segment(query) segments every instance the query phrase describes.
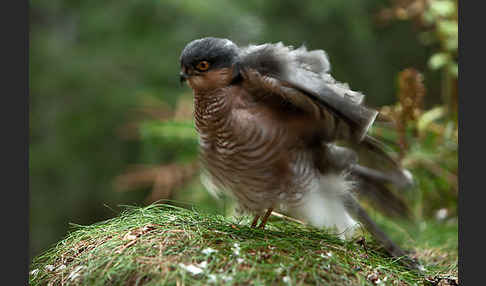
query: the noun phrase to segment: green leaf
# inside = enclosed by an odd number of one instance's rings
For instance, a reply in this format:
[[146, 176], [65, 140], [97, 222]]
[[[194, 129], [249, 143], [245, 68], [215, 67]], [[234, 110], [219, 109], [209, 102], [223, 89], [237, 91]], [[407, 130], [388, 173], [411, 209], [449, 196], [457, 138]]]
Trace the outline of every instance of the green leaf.
[[445, 53], [435, 53], [430, 59], [428, 63], [429, 67], [434, 70], [438, 69], [442, 67], [447, 64], [450, 60], [451, 59], [449, 54]]
[[456, 11], [454, 2], [449, 0], [435, 0], [437, 1], [432, 1], [430, 5], [430, 11], [437, 16], [446, 17], [453, 14]]
[[439, 32], [448, 36], [453, 36], [457, 37], [458, 33], [458, 24], [456, 21], [452, 20], [444, 20], [439, 22], [438, 26]]
[[444, 115], [444, 108], [440, 106], [431, 109], [424, 113], [422, 115], [419, 119], [417, 123], [417, 128], [420, 133], [422, 133], [430, 123], [438, 119]]
[[458, 64], [454, 62], [454, 63], [449, 64], [448, 67], [448, 72], [456, 77], [458, 77]]

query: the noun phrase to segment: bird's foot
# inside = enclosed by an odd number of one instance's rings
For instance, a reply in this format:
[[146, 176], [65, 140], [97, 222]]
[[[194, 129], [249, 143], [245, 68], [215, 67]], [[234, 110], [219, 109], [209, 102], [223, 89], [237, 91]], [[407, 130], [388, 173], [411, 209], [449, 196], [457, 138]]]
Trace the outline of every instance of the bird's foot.
[[255, 216], [252, 222], [251, 227], [252, 228], [256, 228], [256, 226], [258, 222], [259, 217], [260, 217], [259, 215], [255, 215]]
[[273, 208], [269, 208], [262, 219], [262, 220], [259, 226], [258, 227], [258, 228], [263, 229], [264, 229], [267, 221], [273, 210]]

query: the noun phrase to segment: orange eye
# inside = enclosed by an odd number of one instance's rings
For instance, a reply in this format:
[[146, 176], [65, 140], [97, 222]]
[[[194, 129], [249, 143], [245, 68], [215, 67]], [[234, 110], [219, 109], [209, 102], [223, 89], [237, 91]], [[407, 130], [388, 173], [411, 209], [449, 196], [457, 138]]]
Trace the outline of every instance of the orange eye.
[[205, 71], [209, 69], [210, 65], [209, 62], [205, 61], [200, 61], [202, 62], [199, 62], [196, 66], [197, 69], [201, 71]]

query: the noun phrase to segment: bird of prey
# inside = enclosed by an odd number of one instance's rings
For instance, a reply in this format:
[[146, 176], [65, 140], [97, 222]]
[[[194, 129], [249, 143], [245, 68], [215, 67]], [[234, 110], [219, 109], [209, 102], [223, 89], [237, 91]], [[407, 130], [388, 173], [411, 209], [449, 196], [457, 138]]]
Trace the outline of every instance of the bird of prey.
[[[335, 228], [343, 238], [350, 238], [360, 222], [377, 239], [393, 257], [406, 257], [405, 252], [391, 240], [371, 219], [358, 202], [359, 197], [366, 197], [381, 210], [389, 214], [406, 215], [408, 210], [402, 200], [387, 188], [391, 185], [402, 187], [410, 186], [413, 181], [409, 172], [405, 170], [386, 152], [380, 141], [367, 134], [376, 117], [378, 112], [363, 105], [364, 95], [335, 80], [330, 73], [330, 64], [326, 53], [322, 50], [309, 50], [304, 46], [296, 49], [283, 43], [240, 46], [227, 39], [208, 37], [191, 41], [184, 48], [180, 57], [181, 70], [180, 75], [181, 83], [186, 81], [193, 90], [195, 109], [194, 113], [196, 129], [199, 135], [200, 157], [203, 169], [203, 183], [209, 191], [215, 193], [224, 192], [232, 196], [238, 203], [239, 209], [255, 215], [252, 226], [256, 226], [260, 217], [262, 229], [273, 210], [282, 210], [317, 227]], [[416, 265], [414, 261], [408, 260], [412, 267]]]

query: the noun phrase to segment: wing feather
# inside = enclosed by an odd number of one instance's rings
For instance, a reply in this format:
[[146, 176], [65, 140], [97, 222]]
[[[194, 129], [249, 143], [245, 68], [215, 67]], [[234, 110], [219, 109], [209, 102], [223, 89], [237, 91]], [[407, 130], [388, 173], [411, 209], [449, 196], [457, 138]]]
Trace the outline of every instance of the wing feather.
[[291, 93], [290, 100], [293, 103], [305, 101], [298, 97], [306, 97], [328, 109], [341, 119], [347, 122], [354, 137], [358, 141], [362, 141], [377, 116], [378, 112], [362, 105], [364, 94], [351, 90], [347, 84], [338, 82], [329, 74], [330, 66], [327, 56], [323, 50], [308, 51], [304, 46], [297, 49], [278, 43], [276, 44], [252, 45], [242, 49], [238, 63], [240, 70], [244, 73], [250, 70], [261, 75], [261, 78], [274, 79], [278, 85], [288, 87], [286, 91]]
[[[320, 118], [321, 108], [318, 103], [298, 90], [274, 77], [266, 75], [263, 75], [255, 69], [248, 69], [241, 72], [241, 74], [251, 88], [257, 90], [262, 90], [264, 94], [274, 94], [279, 96], [293, 105], [315, 116], [315, 118]], [[262, 92], [255, 92], [255, 94], [259, 94]]]
[[[272, 94], [280, 96], [284, 100], [318, 118], [322, 118], [322, 114], [332, 112], [337, 119], [334, 128], [335, 139], [346, 142], [359, 153], [347, 148], [328, 145], [326, 156], [329, 163], [334, 167], [342, 170], [347, 169], [359, 182], [363, 189], [360, 193], [369, 198], [383, 209], [386, 213], [406, 216], [410, 213], [403, 201], [386, 186], [391, 185], [397, 188], [409, 188], [413, 183], [411, 178], [395, 159], [388, 155], [380, 141], [366, 134], [379, 112], [363, 106], [364, 94], [351, 90], [347, 84], [336, 81], [330, 74], [330, 65], [326, 54], [323, 50], [309, 51], [304, 47], [296, 49], [278, 43], [253, 46], [243, 48], [240, 56], [239, 69], [242, 76], [248, 83], [248, 87], [257, 89], [256, 94]], [[371, 163], [370, 167], [357, 163], [358, 157], [367, 163]], [[324, 128], [331, 128], [327, 124]], [[388, 204], [382, 205], [387, 200]]]

